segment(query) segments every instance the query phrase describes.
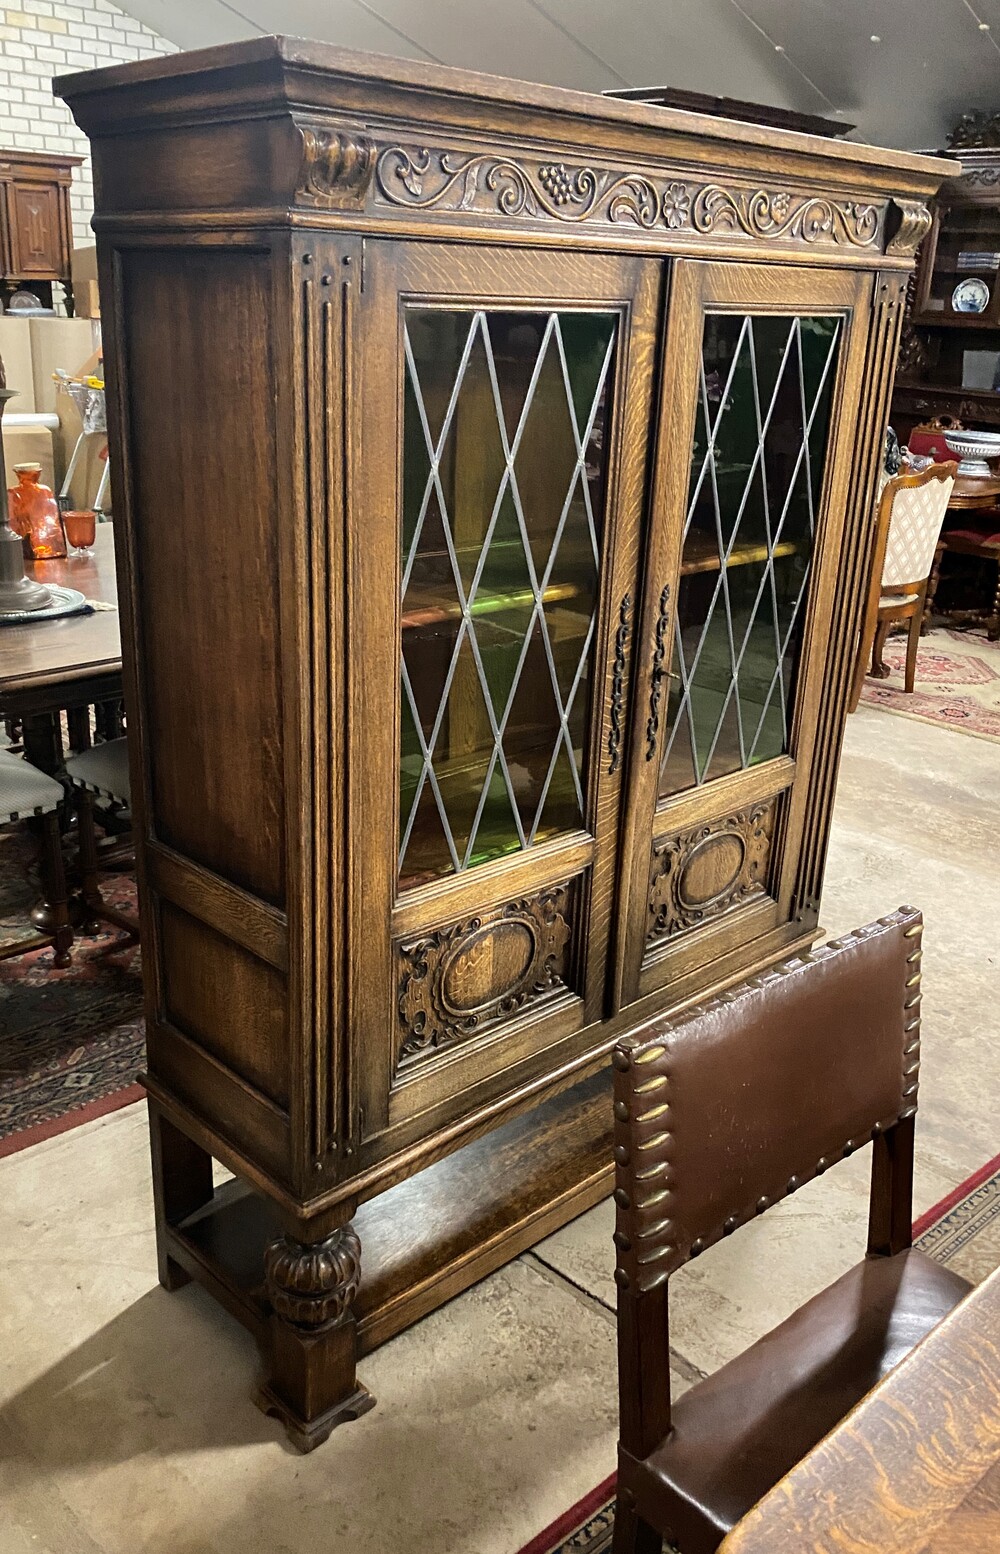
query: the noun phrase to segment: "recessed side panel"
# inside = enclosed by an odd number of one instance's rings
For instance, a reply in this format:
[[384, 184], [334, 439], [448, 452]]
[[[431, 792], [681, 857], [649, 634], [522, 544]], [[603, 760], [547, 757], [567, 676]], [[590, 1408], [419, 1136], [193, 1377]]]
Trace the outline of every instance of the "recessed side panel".
[[288, 1040], [285, 978], [279, 971], [165, 900], [160, 903], [160, 953], [163, 972], [164, 1012], [169, 1023], [285, 1110], [288, 1106]]
[[133, 505], [137, 557], [138, 623], [143, 639], [145, 726], [152, 795], [151, 831], [157, 839], [266, 901], [283, 906], [285, 893], [278, 566], [275, 506], [274, 378], [267, 322], [271, 308], [269, 255], [261, 251], [147, 250], [121, 252]]

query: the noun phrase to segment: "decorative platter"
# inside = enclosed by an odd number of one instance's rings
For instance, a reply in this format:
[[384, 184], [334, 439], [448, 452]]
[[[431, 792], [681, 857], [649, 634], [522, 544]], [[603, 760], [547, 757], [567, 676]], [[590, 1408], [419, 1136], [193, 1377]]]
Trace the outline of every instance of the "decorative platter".
[[990, 289], [986, 282], [978, 277], [968, 277], [957, 284], [952, 294], [952, 307], [955, 312], [970, 314], [982, 314], [988, 306], [990, 298]]
[[38, 610], [24, 611], [0, 612], [0, 625], [8, 625], [32, 623], [39, 620], [55, 618], [79, 612], [86, 604], [85, 595], [77, 590], [50, 584], [45, 584], [52, 596], [52, 603]]

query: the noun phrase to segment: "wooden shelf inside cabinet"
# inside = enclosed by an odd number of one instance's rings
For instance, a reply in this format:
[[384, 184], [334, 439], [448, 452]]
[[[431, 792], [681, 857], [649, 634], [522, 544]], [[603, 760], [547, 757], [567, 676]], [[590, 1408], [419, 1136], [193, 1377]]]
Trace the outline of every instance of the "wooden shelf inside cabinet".
[[[715, 538], [691, 530], [686, 540], [680, 570], [681, 576], [721, 570], [722, 563]], [[772, 555], [775, 559], [795, 554], [801, 548], [796, 541], [780, 541], [769, 549], [766, 543], [735, 545], [724, 560], [727, 568], [735, 568], [765, 561]]]
[[[359, 1207], [353, 1222], [364, 1245], [361, 1285], [355, 1302], [360, 1352], [366, 1353], [597, 1202], [609, 1192], [613, 1183], [610, 1070], [605, 1068]], [[192, 1277], [206, 1286], [264, 1342], [268, 1305], [263, 1276], [264, 1247], [281, 1234], [281, 1219], [273, 1204], [234, 1178], [216, 1191], [210, 1202], [169, 1230], [170, 1256]]]

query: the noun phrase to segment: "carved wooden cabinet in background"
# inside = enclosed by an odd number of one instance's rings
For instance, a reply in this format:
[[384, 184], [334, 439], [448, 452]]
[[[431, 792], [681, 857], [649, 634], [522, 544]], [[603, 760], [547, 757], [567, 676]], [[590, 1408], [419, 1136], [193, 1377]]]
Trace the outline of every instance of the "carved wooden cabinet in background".
[[70, 193], [73, 170], [83, 161], [82, 157], [0, 149], [0, 292], [11, 293], [19, 289], [34, 290], [45, 305], [52, 305], [51, 282], [62, 282], [72, 311], [70, 281], [73, 244]]
[[[148, 989], [149, 1087], [162, 1280], [200, 1279], [257, 1333], [268, 1370], [260, 1398], [307, 1447], [368, 1405], [355, 1358], [601, 1197], [611, 1188], [611, 1099], [605, 1060], [613, 1039], [813, 940], [903, 290], [944, 162], [275, 39], [68, 78], [58, 85], [93, 144], [112, 421]], [[213, 1194], [210, 1155], [238, 1178]]]

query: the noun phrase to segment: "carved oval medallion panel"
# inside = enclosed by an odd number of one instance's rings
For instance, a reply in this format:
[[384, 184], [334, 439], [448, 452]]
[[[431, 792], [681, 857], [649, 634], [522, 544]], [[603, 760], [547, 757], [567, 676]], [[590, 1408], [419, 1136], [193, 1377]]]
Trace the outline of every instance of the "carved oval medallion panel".
[[678, 899], [686, 910], [696, 910], [707, 908], [729, 893], [737, 882], [746, 856], [746, 841], [739, 832], [727, 831], [708, 835], [695, 844], [688, 854], [679, 872], [677, 884]]
[[574, 892], [573, 883], [550, 887], [536, 895], [513, 900], [442, 928], [394, 942], [399, 1033], [397, 1066], [401, 1071], [437, 1051], [491, 1029], [504, 1020], [569, 993]]
[[773, 799], [662, 839], [652, 849], [647, 931], [647, 943], [654, 944], [669, 936], [697, 928], [736, 906], [766, 893], [777, 800]]
[[521, 986], [534, 960], [537, 938], [525, 920], [508, 919], [483, 928], [463, 941], [443, 961], [441, 971], [441, 995], [443, 1004], [459, 1014], [470, 1013], [513, 996]]

